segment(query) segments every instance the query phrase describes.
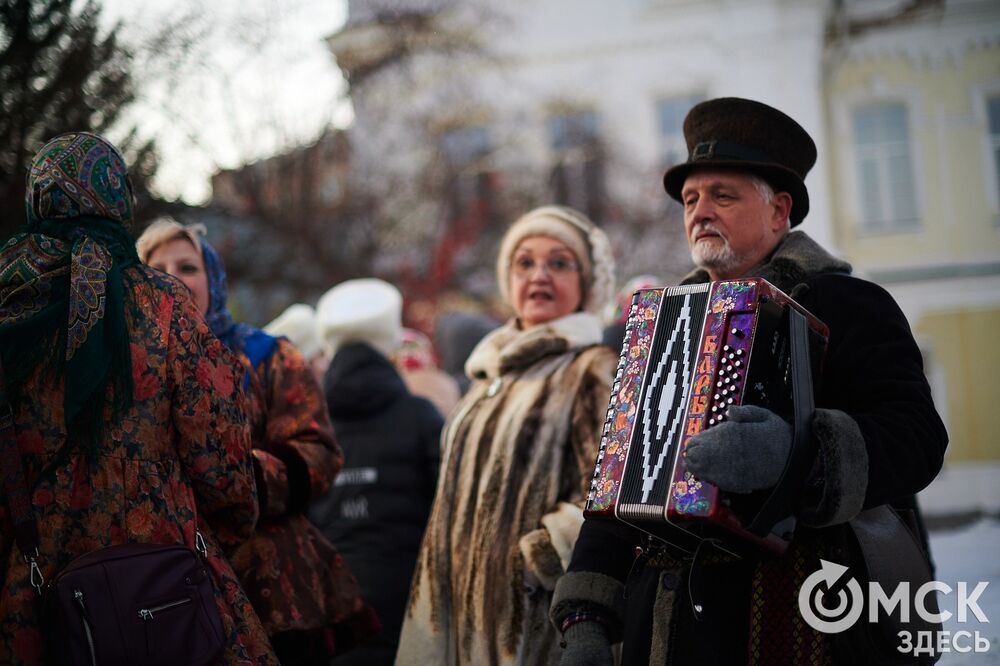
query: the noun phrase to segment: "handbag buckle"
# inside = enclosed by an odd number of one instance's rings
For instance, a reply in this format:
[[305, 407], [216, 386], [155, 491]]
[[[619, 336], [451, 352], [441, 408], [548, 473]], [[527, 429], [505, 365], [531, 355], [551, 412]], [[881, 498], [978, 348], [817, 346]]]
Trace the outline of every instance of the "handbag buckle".
[[41, 596], [43, 587], [45, 583], [45, 579], [37, 562], [37, 557], [39, 556], [38, 549], [36, 548], [33, 555], [24, 557], [25, 561], [28, 562], [30, 569], [30, 583], [35, 589], [38, 595]]
[[195, 549], [206, 559], [208, 555], [207, 546], [203, 536], [201, 532], [196, 530], [195, 535]]

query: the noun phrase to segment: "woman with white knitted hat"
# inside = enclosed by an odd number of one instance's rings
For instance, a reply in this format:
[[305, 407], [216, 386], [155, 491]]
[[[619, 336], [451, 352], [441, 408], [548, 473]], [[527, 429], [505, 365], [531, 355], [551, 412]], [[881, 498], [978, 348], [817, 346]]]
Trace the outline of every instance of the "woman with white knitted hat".
[[436, 498], [423, 542], [397, 656], [398, 664], [558, 663], [558, 636], [546, 620], [552, 588], [566, 567], [582, 520], [581, 509], [596, 458], [616, 357], [608, 347], [601, 345], [601, 323], [597, 315], [613, 293], [613, 261], [607, 236], [581, 213], [562, 206], [546, 206], [527, 213], [510, 227], [502, 241], [497, 263], [498, 287], [515, 314], [504, 326], [487, 335], [470, 355], [465, 368], [473, 383], [446, 423], [442, 438], [442, 462]]

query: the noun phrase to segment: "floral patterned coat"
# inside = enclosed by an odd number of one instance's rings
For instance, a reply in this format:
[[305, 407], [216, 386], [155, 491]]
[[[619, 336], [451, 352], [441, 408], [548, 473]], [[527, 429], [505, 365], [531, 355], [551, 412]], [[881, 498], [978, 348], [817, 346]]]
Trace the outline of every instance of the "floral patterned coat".
[[[323, 393], [300, 352], [285, 339], [278, 338], [273, 351], [253, 369], [248, 390], [253, 444], [253, 457], [262, 517], [253, 536], [233, 555], [233, 564], [268, 634], [319, 629], [336, 623], [364, 608], [356, 581], [347, 571], [338, 553], [306, 519], [304, 512], [310, 500], [325, 495], [343, 462], [343, 455], [335, 441]], [[245, 366], [250, 367], [250, 359], [243, 352], [239, 355]]]
[[[94, 456], [65, 445], [67, 435], [63, 417], [63, 387], [36, 372], [14, 399], [15, 437], [22, 457], [40, 534], [40, 564], [45, 578], [51, 578], [77, 556], [109, 545], [133, 542], [194, 544], [196, 524], [200, 525], [208, 547], [208, 560], [216, 585], [218, 606], [227, 640], [224, 664], [276, 664], [262, 627], [224, 554], [251, 534], [259, 513], [249, 449], [250, 439], [241, 374], [230, 352], [210, 332], [185, 287], [173, 278], [142, 266], [126, 269], [146, 272], [147, 283], [139, 281], [131, 293], [143, 317], [128, 316], [134, 386], [134, 406], [107, 430], [110, 434]], [[0, 506], [0, 664], [46, 664], [29, 572], [15, 543], [5, 501]]]

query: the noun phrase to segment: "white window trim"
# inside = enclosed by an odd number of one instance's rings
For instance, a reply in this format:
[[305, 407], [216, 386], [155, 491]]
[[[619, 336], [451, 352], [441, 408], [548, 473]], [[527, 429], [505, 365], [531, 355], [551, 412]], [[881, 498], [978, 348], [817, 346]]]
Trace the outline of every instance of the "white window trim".
[[[842, 201], [849, 226], [853, 231], [855, 238], [875, 238], [902, 235], [911, 236], [925, 233], [928, 227], [926, 193], [925, 185], [927, 181], [923, 151], [921, 143], [917, 119], [925, 115], [920, 92], [914, 89], [889, 87], [877, 79], [868, 90], [843, 95], [836, 99], [833, 110], [834, 126], [843, 151], [843, 161], [838, 166], [838, 174], [844, 190], [841, 194], [846, 197], [846, 201]], [[872, 229], [865, 226], [861, 206], [860, 176], [857, 169], [858, 157], [854, 142], [853, 116], [856, 110], [865, 105], [900, 103], [906, 107], [912, 176], [915, 193], [915, 206], [917, 225], [911, 228]]]
[[976, 124], [981, 133], [980, 152], [983, 166], [984, 184], [991, 219], [989, 221], [995, 227], [1000, 228], [1000, 188], [998, 184], [1000, 180], [990, 139], [990, 131], [987, 104], [989, 98], [1000, 95], [1000, 79], [996, 79], [976, 86], [971, 89], [971, 104]]

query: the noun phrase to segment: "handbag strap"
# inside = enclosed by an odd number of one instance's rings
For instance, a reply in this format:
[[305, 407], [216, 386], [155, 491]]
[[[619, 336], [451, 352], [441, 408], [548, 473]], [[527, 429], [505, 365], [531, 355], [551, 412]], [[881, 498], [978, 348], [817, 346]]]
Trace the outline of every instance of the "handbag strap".
[[3, 369], [2, 360], [0, 360], [0, 467], [7, 504], [14, 530], [16, 543], [31, 571], [30, 577], [32, 586], [40, 593], [45, 580], [37, 563], [38, 556], [39, 533], [24, 472], [23, 464], [14, 435], [14, 421]]

